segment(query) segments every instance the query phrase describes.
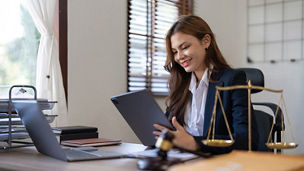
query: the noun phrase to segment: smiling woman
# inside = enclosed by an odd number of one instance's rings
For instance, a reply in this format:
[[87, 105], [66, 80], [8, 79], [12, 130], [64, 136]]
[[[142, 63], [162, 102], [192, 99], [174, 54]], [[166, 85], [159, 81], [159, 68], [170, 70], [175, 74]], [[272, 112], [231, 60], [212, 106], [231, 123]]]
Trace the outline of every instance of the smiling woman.
[[[191, 150], [198, 150], [203, 152], [216, 153], [216, 154], [229, 152], [234, 149], [247, 150], [248, 146], [248, 114], [247, 116], [248, 107], [247, 100], [248, 98], [246, 89], [227, 91], [221, 94], [223, 107], [228, 119], [221, 110], [216, 110], [216, 124], [212, 125], [216, 127], [215, 138], [220, 139], [228, 139], [231, 134], [226, 127], [227, 122], [232, 130], [232, 135], [235, 141], [234, 144], [228, 147], [214, 147], [203, 144], [202, 140], [206, 139], [211, 117], [213, 107], [216, 105], [215, 97], [216, 87], [239, 85], [246, 85], [246, 76], [244, 72], [232, 69], [227, 63], [218, 47], [213, 33], [209, 26], [200, 16], [189, 15], [182, 17], [171, 26], [166, 35], [166, 42], [167, 58], [165, 68], [170, 74], [169, 83], [169, 87], [170, 91], [167, 100], [167, 116], [176, 130], [172, 131], [160, 125], [156, 124], [153, 126], [160, 131], [152, 132], [157, 136], [161, 135], [161, 130], [167, 130], [171, 132], [175, 137], [173, 141], [174, 145]], [[256, 140], [256, 133], [254, 129], [253, 139]], [[254, 141], [254, 150], [256, 147], [256, 141]]]

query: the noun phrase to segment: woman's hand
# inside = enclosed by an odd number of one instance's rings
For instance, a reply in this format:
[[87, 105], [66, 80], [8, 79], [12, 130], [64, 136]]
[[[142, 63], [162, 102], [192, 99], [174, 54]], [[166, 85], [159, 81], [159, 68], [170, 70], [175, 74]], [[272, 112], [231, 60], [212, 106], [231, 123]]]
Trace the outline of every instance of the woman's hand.
[[172, 120], [172, 124], [176, 129], [176, 131], [172, 131], [165, 127], [158, 124], [154, 124], [153, 126], [160, 131], [153, 131], [153, 134], [157, 136], [155, 138], [157, 139], [160, 134], [161, 136], [161, 131], [164, 130], [170, 131], [170, 132], [174, 134], [173, 144], [177, 146], [185, 148], [189, 150], [197, 150], [198, 148], [198, 146], [193, 137], [194, 136], [192, 136], [186, 132], [186, 130], [177, 122], [176, 117], [173, 117]]

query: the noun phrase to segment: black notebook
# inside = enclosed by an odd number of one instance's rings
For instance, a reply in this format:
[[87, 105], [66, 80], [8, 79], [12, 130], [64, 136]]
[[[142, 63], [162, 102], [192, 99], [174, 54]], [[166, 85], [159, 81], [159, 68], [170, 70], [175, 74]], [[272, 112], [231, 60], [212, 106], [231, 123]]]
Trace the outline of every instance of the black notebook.
[[86, 126], [65, 126], [63, 127], [55, 127], [53, 128], [53, 132], [56, 134], [61, 134], [61, 135], [65, 134], [69, 134], [84, 133], [88, 133], [97, 132], [97, 128], [96, 127]]
[[58, 139], [59, 137], [59, 142], [66, 140], [84, 139], [91, 138], [98, 138], [98, 132], [89, 132], [87, 133], [83, 133], [67, 134], [56, 134], [57, 136]]

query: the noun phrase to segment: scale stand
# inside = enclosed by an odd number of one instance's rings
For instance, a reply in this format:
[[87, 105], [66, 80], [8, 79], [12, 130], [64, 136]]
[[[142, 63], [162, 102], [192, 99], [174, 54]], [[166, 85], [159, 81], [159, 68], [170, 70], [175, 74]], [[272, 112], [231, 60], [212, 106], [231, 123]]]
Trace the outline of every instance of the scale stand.
[[[252, 152], [252, 137], [251, 132], [252, 134], [251, 125], [252, 121], [251, 120], [251, 91], [252, 89], [265, 90], [274, 93], [280, 93], [281, 95], [280, 102], [277, 106], [276, 111], [274, 115], [273, 123], [270, 131], [268, 139], [266, 143], [266, 146], [271, 149], [288, 149], [295, 148], [299, 145], [297, 144], [296, 144], [293, 135], [292, 137], [294, 142], [280, 142], [270, 143], [270, 139], [273, 129], [275, 122], [275, 118], [277, 117], [279, 109], [281, 102], [284, 106], [285, 111], [288, 123], [290, 125], [287, 115], [287, 112], [285, 102], [283, 96], [283, 90], [276, 90], [263, 87], [259, 86], [256, 86], [252, 85], [250, 80], [249, 80], [247, 85], [239, 85], [224, 87], [220, 87], [216, 86], [216, 90], [215, 101], [211, 119], [208, 132], [207, 138], [206, 140], [202, 140], [202, 143], [208, 146], [219, 147], [224, 147], [231, 146], [234, 142], [226, 116], [221, 99], [219, 93], [219, 91], [223, 91], [239, 89], [247, 89], [248, 91], [248, 150]], [[216, 111], [217, 100], [218, 100], [224, 117], [227, 129], [229, 134], [230, 140], [228, 140], [214, 139], [215, 135]], [[281, 117], [282, 130], [284, 130], [284, 125], [283, 114], [282, 112]], [[286, 131], [282, 131], [283, 138], [284, 140], [284, 132]], [[211, 132], [212, 129], [212, 138], [210, 138]]]

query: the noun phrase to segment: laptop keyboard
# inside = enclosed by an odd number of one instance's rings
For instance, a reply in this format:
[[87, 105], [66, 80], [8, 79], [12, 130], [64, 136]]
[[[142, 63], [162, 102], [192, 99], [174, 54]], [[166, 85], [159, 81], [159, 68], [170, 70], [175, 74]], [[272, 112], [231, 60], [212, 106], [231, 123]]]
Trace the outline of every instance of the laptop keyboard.
[[119, 158], [123, 156], [122, 154], [110, 151], [107, 151], [99, 150], [95, 152], [91, 152], [80, 150], [76, 148], [65, 148], [67, 149], [63, 149], [68, 159], [69, 160], [73, 161], [74, 160], [83, 160], [96, 159], [100, 159], [105, 158], [103, 159], [115, 158]]
[[89, 159], [97, 158], [99, 156], [94, 154], [95, 153], [84, 152], [86, 151], [77, 150], [69, 148], [63, 149], [64, 151], [64, 152], [69, 160], [74, 160]]

